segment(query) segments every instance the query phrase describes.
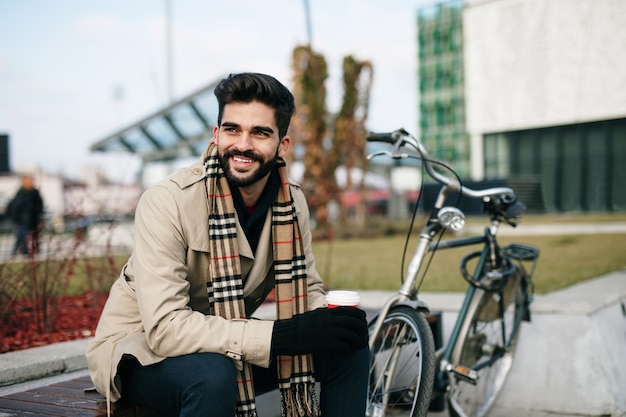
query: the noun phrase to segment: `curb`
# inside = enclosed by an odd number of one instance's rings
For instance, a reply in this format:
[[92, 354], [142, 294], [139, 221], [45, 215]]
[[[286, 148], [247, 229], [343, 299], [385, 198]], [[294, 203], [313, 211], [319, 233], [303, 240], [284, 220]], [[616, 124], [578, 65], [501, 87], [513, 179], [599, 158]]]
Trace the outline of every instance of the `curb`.
[[23, 382], [54, 375], [86, 369], [87, 364], [85, 357], [86, 346], [88, 342], [88, 338], [74, 341], [62, 342], [49, 345], [0, 354], [0, 386], [4, 386]]

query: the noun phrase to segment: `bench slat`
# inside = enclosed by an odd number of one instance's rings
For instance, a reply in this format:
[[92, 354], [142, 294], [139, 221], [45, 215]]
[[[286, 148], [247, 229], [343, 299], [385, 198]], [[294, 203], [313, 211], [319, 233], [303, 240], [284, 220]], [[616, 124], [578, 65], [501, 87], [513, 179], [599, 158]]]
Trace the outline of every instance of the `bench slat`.
[[[106, 401], [102, 395], [94, 391], [84, 391], [93, 385], [89, 377], [59, 382], [48, 386], [39, 387], [28, 391], [16, 393], [0, 398], [0, 415], [8, 417], [56, 416], [61, 417], [106, 417]], [[149, 417], [155, 413], [151, 410], [139, 407], [117, 404], [113, 403], [112, 408], [112, 417]]]

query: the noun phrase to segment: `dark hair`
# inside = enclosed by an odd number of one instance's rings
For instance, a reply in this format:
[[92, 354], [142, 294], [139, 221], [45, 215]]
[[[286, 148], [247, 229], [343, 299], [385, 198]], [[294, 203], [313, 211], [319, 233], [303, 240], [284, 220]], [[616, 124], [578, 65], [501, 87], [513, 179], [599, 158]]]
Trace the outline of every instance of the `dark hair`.
[[290, 91], [281, 83], [273, 77], [265, 74], [255, 73], [241, 73], [237, 74], [231, 74], [227, 77], [221, 80], [214, 90], [218, 103], [218, 117], [217, 124], [221, 126], [223, 111], [226, 104], [237, 102], [249, 103], [253, 101], [258, 101], [269, 106], [275, 110], [275, 120], [278, 127], [279, 138], [283, 138], [287, 133], [292, 116], [295, 110], [294, 98]]

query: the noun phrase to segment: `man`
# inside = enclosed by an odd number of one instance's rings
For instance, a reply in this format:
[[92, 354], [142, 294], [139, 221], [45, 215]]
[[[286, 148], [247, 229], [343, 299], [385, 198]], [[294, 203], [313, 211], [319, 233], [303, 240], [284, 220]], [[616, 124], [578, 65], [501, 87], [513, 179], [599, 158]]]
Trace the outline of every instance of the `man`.
[[[90, 372], [97, 389], [111, 400], [141, 405], [182, 416], [255, 416], [254, 395], [280, 386], [283, 416], [317, 416], [320, 408], [325, 417], [364, 416], [368, 369], [367, 327], [364, 311], [349, 307], [326, 309], [322, 282], [316, 270], [311, 245], [308, 210], [302, 190], [286, 178], [284, 158], [289, 148], [288, 126], [295, 109], [292, 93], [273, 77], [253, 72], [227, 76], [215, 89], [219, 110], [213, 137], [199, 164], [180, 171], [143, 193], [136, 211], [134, 251], [113, 285], [94, 338], [86, 351]], [[278, 321], [249, 319], [273, 288], [276, 292]], [[318, 409], [315, 381], [321, 386]]]
[[13, 250], [13, 255], [21, 254], [26, 255], [36, 253], [38, 244], [39, 230], [43, 213], [43, 200], [38, 190], [34, 186], [33, 176], [28, 175], [23, 175], [21, 178], [22, 185], [14, 197], [7, 206], [7, 213], [10, 217], [12, 221], [15, 235], [15, 242]]

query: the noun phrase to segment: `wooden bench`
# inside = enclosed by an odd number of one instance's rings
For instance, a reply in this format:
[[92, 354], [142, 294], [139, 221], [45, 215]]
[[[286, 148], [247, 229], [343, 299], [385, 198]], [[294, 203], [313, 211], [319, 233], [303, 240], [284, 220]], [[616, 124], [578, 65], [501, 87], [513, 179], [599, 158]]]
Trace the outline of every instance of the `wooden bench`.
[[[93, 385], [91, 379], [87, 376], [80, 378], [56, 383], [22, 392], [0, 397], [0, 415], [10, 417], [56, 416], [69, 417], [107, 417], [106, 399], [100, 394], [90, 389]], [[153, 411], [143, 408], [125, 405], [112, 404], [112, 416], [117, 417], [147, 417], [153, 415]]]
[[[0, 417], [32, 417], [36, 416], [83, 417], [107, 417], [106, 399], [94, 390], [89, 390], [94, 386], [88, 375], [78, 378], [55, 383], [26, 391], [8, 395], [0, 398]], [[112, 403], [112, 417], [149, 417], [155, 414], [153, 410], [132, 406]], [[437, 349], [441, 344], [441, 312], [432, 312], [427, 318], [435, 337], [435, 344]], [[278, 415], [279, 411], [273, 409], [279, 400], [276, 394], [269, 393], [259, 397], [257, 403], [263, 407], [272, 410], [268, 415], [272, 413]], [[365, 309], [369, 320], [373, 319], [378, 310]], [[265, 405], [263, 403], [263, 396], [267, 396]], [[274, 404], [269, 408], [267, 403]]]

